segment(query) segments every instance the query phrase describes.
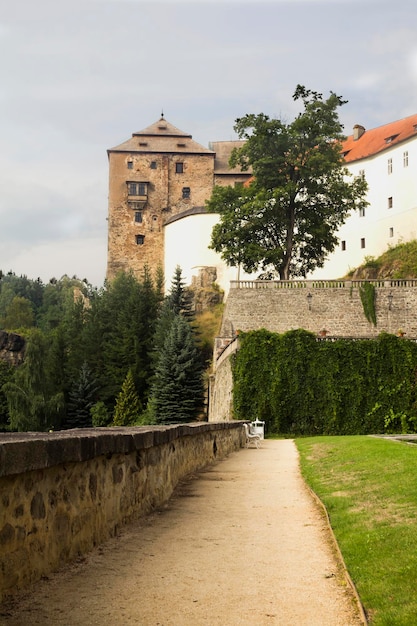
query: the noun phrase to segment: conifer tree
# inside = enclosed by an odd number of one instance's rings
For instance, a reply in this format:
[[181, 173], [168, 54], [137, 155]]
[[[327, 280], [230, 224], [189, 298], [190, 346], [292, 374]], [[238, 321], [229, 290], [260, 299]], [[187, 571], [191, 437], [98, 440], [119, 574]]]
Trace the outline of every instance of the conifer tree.
[[120, 392], [117, 397], [112, 426], [126, 426], [133, 425], [138, 419], [142, 410], [138, 395], [135, 386], [131, 369], [129, 370], [124, 381]]
[[84, 428], [92, 426], [92, 417], [90, 411], [96, 400], [97, 384], [87, 363], [85, 361], [80, 370], [78, 379], [74, 384], [69, 393], [69, 399], [67, 413], [67, 417], [65, 423], [65, 428]]
[[204, 399], [204, 390], [200, 355], [195, 343], [191, 328], [181, 315], [175, 315], [170, 327], [164, 343], [156, 369], [150, 405], [152, 407], [153, 417], [157, 423], [175, 423], [192, 421], [197, 419], [203, 407]]

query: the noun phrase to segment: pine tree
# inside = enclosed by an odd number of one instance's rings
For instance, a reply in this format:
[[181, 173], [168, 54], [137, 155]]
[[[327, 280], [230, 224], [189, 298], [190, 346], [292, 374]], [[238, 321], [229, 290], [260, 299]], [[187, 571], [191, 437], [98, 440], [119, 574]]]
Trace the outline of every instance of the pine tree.
[[69, 393], [69, 398], [67, 414], [67, 418], [65, 424], [65, 428], [86, 428], [92, 426], [92, 417], [90, 411], [96, 400], [97, 384], [86, 361], [81, 368], [78, 379], [73, 386]]
[[189, 422], [197, 419], [202, 409], [204, 401], [204, 390], [200, 355], [195, 343], [191, 328], [181, 315], [176, 315], [171, 324], [157, 365], [150, 404], [154, 414], [154, 418], [157, 423], [168, 423]]
[[131, 369], [129, 370], [124, 381], [120, 392], [117, 397], [112, 426], [126, 426], [133, 425], [138, 419], [142, 410], [141, 404], [137, 394]]

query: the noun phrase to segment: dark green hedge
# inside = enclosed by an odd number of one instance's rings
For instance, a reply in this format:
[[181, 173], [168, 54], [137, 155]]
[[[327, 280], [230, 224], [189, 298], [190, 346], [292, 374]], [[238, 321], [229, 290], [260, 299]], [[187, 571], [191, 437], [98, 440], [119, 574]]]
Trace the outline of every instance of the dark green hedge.
[[234, 360], [234, 418], [239, 419], [259, 419], [266, 422], [266, 432], [294, 434], [359, 434], [393, 432], [414, 432], [417, 427], [417, 343], [382, 332], [378, 339], [364, 340], [343, 339], [322, 340], [306, 330], [290, 331], [281, 335], [263, 329], [241, 334], [241, 347]]

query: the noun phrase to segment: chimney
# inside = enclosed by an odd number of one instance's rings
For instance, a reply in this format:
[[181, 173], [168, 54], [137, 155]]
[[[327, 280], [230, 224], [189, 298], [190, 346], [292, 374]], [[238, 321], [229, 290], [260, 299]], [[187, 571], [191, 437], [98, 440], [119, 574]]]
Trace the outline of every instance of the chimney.
[[353, 140], [356, 141], [365, 133], [365, 128], [362, 126], [358, 124], [356, 124], [353, 128]]

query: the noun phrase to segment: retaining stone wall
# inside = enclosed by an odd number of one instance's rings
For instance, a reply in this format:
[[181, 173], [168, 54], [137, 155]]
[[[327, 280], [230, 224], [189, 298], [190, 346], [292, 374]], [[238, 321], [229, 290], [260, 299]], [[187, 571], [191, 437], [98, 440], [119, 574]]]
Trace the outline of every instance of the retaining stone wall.
[[86, 552], [115, 534], [121, 526], [149, 512], [169, 499], [180, 480], [188, 474], [203, 468], [242, 446], [244, 442], [241, 422], [201, 423], [161, 427], [82, 429], [52, 433], [13, 433], [0, 435], [0, 600], [14, 591], [38, 580], [43, 576]]
[[[392, 286], [389, 280], [386, 286], [376, 286], [376, 306], [377, 326], [373, 326], [365, 317], [359, 291], [359, 283], [345, 281], [343, 287], [331, 286], [324, 288], [312, 286], [306, 281], [302, 288], [275, 288], [272, 284], [248, 288], [231, 288], [226, 301], [221, 330], [220, 334], [221, 338], [234, 336], [237, 330], [247, 331], [265, 328], [273, 332], [283, 333], [291, 329], [301, 328], [317, 333], [325, 327], [332, 336], [375, 337], [383, 331], [395, 334], [401, 327], [409, 337], [417, 337], [417, 286]], [[392, 294], [391, 310], [389, 306], [388, 294]], [[310, 309], [307, 297], [307, 293], [311, 294]]]

